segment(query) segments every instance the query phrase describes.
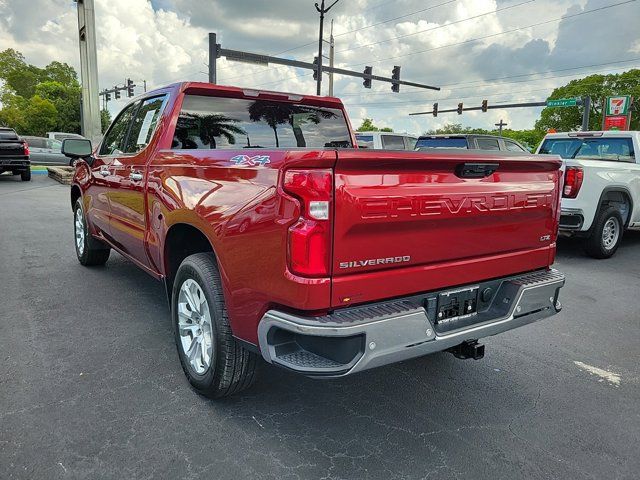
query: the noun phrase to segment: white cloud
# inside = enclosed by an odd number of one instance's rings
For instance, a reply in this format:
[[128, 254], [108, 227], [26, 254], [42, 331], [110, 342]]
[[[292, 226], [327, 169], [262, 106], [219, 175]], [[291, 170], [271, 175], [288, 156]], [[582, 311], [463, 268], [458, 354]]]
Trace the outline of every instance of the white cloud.
[[[401, 87], [401, 94], [391, 94], [389, 84], [374, 82], [372, 90], [362, 89], [361, 80], [335, 76], [336, 96], [342, 96], [356, 126], [364, 117], [372, 117], [377, 124], [417, 133], [450, 121], [489, 128], [502, 117], [514, 128], [531, 128], [539, 112], [534, 109], [495, 111], [486, 114], [409, 117], [408, 112], [431, 109], [431, 103], [438, 101], [441, 109], [455, 107], [460, 100], [467, 105], [479, 105], [483, 97], [491, 102], [545, 98], [554, 87], [565, 83], [572, 77], [564, 76], [545, 80], [533, 77], [516, 78], [509, 83], [497, 80], [469, 84], [473, 81], [625, 59], [640, 53], [634, 21], [635, 4], [606, 10], [607, 24], [616, 24], [615, 31], [602, 31], [604, 11], [505, 34], [501, 32], [603, 6], [594, 0], [540, 0], [474, 19], [464, 19], [521, 3], [523, 0], [462, 0], [430, 9], [444, 0], [434, 0], [427, 5], [423, 0], [361, 0], [338, 3], [328, 15], [326, 33], [331, 19], [335, 21], [337, 64], [359, 70], [366, 64], [372, 65], [376, 74], [389, 75], [394, 64], [402, 65], [402, 78], [446, 87], [438, 92]], [[215, 31], [224, 47], [274, 54], [307, 43], [311, 45], [282, 54], [311, 62], [316, 48], [317, 14], [311, 0], [281, 0], [269, 3], [259, 0], [209, 1], [179, 0], [96, 0], [100, 84], [103, 89], [123, 82], [126, 77], [155, 86], [181, 80], [207, 80], [207, 33]], [[25, 10], [23, 0], [0, 0], [0, 46], [19, 49], [30, 62], [41, 66], [58, 59], [78, 67], [77, 18], [75, 4], [69, 0], [33, 0]], [[217, 66], [220, 83], [303, 93], [315, 93], [315, 84], [309, 72], [285, 67], [239, 64], [220, 59]], [[488, 35], [493, 37], [455, 46], [449, 45]], [[122, 108], [125, 99], [110, 104], [112, 110]], [[579, 76], [588, 71], [565, 72]]]

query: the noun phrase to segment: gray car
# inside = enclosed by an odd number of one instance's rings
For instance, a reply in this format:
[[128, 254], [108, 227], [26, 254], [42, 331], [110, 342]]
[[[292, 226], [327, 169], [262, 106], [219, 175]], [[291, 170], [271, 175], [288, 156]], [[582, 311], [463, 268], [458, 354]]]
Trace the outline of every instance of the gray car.
[[30, 151], [30, 157], [32, 165], [47, 165], [51, 166], [70, 165], [70, 159], [61, 153], [62, 142], [58, 140], [43, 137], [29, 136], [23, 136], [22, 138], [28, 143]]

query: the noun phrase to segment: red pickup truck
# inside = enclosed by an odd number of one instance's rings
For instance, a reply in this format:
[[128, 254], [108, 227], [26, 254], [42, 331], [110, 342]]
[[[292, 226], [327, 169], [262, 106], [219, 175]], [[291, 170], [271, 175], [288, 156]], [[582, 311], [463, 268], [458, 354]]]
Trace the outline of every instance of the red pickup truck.
[[429, 153], [358, 150], [344, 107], [338, 99], [261, 91], [199, 83], [181, 83], [144, 94], [121, 111], [94, 152], [86, 139], [65, 139], [62, 152], [78, 161], [71, 190], [77, 258], [84, 266], [105, 264], [112, 248], [166, 285], [180, 361], [191, 384], [202, 394], [216, 398], [236, 392], [250, 385], [258, 359], [313, 377], [336, 377], [446, 349], [462, 358], [482, 358], [485, 349], [477, 340], [553, 315], [561, 309], [558, 295], [565, 276], [550, 267], [555, 256], [561, 186], [560, 159], [528, 155], [451, 151]]

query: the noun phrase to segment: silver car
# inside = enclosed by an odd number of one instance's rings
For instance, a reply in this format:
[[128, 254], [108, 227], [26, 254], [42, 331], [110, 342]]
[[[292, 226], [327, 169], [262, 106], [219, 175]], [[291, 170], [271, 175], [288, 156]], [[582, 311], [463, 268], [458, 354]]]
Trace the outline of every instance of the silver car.
[[30, 157], [32, 165], [48, 165], [50, 166], [71, 165], [70, 159], [61, 153], [62, 141], [44, 137], [26, 136], [21, 137], [28, 143], [30, 152]]

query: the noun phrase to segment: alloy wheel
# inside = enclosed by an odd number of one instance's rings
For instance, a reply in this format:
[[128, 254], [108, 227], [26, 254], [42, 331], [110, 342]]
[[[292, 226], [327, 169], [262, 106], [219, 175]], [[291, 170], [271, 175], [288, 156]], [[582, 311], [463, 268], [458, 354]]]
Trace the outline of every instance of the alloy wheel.
[[184, 281], [179, 290], [177, 309], [178, 315], [178, 327], [183, 352], [192, 369], [198, 374], [204, 374], [210, 366], [213, 353], [212, 330], [212, 323], [210, 309], [202, 288], [195, 280], [189, 278]]

